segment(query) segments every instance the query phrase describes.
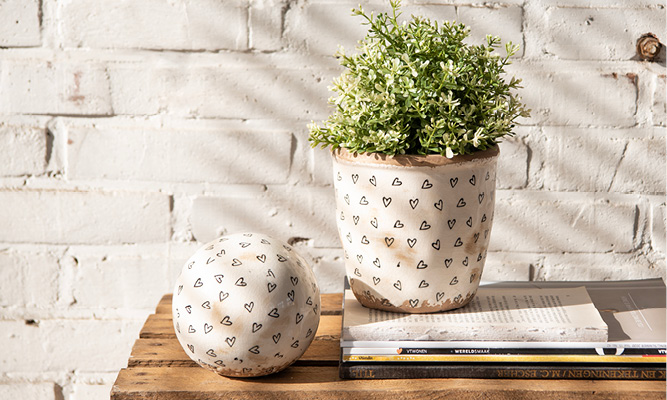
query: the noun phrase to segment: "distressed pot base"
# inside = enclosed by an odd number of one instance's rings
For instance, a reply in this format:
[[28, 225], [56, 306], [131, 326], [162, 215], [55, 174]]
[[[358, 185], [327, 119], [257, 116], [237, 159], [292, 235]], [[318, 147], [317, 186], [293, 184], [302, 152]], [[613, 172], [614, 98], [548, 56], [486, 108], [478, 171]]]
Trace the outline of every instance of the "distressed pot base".
[[469, 303], [475, 296], [477, 288], [471, 292], [465, 295], [459, 295], [453, 298], [443, 298], [441, 302], [436, 304], [431, 305], [427, 299], [415, 307], [411, 302], [411, 300], [407, 300], [403, 303], [399, 305], [392, 304], [388, 299], [375, 296], [377, 292], [360, 280], [350, 279], [350, 284], [353, 294], [362, 306], [369, 308], [398, 313], [434, 313], [447, 311], [463, 307]]

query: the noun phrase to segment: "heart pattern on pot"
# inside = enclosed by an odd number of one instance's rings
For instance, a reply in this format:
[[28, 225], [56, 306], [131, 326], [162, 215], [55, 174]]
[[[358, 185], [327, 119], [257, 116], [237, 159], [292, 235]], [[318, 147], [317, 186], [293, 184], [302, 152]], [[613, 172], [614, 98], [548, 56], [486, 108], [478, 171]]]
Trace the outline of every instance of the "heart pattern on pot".
[[482, 158], [469, 162], [427, 167], [384, 165], [380, 168], [368, 163], [356, 163], [334, 156], [334, 166], [337, 225], [344, 251], [347, 273], [354, 293], [364, 305], [393, 311], [428, 312], [456, 308], [455, 299], [471, 299], [477, 288], [486, 257], [493, 219], [495, 196], [496, 157]]
[[[189, 259], [176, 282], [172, 303], [174, 324], [178, 340], [193, 360], [203, 367], [225, 376], [259, 376], [282, 370], [302, 355], [315, 336], [320, 316], [320, 293], [313, 273], [305, 260], [290, 245], [261, 234], [248, 233], [226, 236], [209, 243], [201, 248]], [[300, 346], [290, 346], [297, 341]], [[282, 357], [274, 357], [279, 352]]]

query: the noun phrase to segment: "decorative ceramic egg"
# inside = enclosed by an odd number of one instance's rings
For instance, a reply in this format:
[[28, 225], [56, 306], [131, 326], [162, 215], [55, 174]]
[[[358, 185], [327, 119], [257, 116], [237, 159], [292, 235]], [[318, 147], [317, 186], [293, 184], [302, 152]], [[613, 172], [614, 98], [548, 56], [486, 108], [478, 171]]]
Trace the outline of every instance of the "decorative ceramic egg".
[[265, 375], [285, 369], [302, 355], [315, 337], [320, 317], [320, 292], [312, 270], [305, 260], [288, 244], [264, 235], [255, 233], [244, 233], [225, 236], [204, 245], [185, 264], [174, 288], [172, 308], [176, 335], [186, 354], [201, 366], [224, 376], [248, 377]]

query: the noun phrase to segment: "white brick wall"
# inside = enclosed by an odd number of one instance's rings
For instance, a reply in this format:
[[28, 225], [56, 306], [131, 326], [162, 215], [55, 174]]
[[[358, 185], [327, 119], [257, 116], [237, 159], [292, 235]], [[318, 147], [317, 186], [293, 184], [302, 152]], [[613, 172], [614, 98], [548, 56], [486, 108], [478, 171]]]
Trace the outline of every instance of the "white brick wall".
[[[365, 30], [349, 12], [358, 2], [323, 0], [117, 0], [9, 0], [0, 2], [0, 349], [0, 398], [62, 399], [67, 400], [106, 398], [119, 368], [124, 366], [141, 324], [162, 295], [168, 292], [182, 264], [202, 243], [226, 232], [256, 230], [293, 242], [310, 259], [324, 293], [339, 291], [344, 270], [332, 210], [331, 165], [327, 151], [308, 147], [306, 124], [329, 115], [327, 86], [341, 71], [333, 55], [340, 43], [350, 53]], [[665, 126], [667, 121], [664, 52], [656, 63], [637, 61], [634, 42], [642, 33], [653, 32], [665, 43], [665, 4], [656, 0], [503, 0], [489, 3], [467, 0], [404, 0], [406, 13], [465, 22], [472, 27], [471, 42], [479, 42], [489, 33], [522, 45], [509, 70], [525, 80], [521, 94], [533, 112], [501, 146], [496, 221], [484, 279], [620, 279], [665, 276]], [[385, 0], [362, 1], [368, 11], [388, 9]]]

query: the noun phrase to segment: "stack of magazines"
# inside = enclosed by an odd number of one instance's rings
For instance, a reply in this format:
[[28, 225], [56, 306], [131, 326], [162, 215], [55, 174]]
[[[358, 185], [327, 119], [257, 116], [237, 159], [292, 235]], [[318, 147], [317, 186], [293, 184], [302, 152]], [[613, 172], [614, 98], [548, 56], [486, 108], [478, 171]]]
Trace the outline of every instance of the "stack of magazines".
[[665, 284], [662, 279], [626, 281], [564, 282], [505, 282], [483, 283], [472, 302], [460, 309], [434, 314], [401, 314], [366, 308], [359, 304], [346, 283], [343, 305], [343, 323], [341, 341], [340, 377], [351, 379], [431, 378], [616, 379], [639, 380], [665, 380], [666, 326]]

